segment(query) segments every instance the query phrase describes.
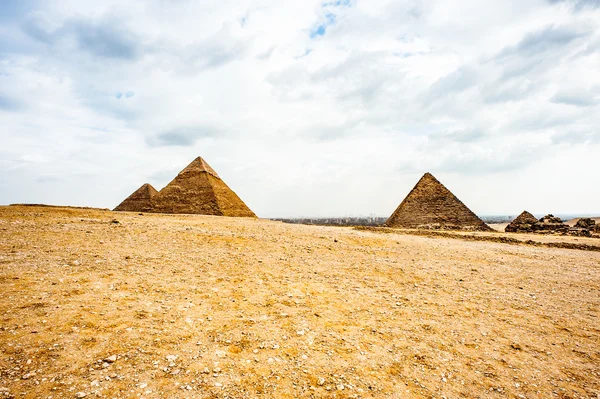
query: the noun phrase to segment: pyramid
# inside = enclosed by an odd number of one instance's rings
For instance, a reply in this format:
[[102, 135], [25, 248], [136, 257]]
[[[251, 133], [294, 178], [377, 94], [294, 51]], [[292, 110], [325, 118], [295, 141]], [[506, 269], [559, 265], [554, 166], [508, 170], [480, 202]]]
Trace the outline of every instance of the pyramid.
[[426, 173], [402, 202], [386, 222], [386, 226], [392, 227], [411, 228], [441, 229], [491, 231], [492, 229], [488, 226], [455, 196], [430, 173]]
[[535, 216], [527, 211], [523, 211], [520, 215], [508, 224], [505, 229], [505, 233], [506, 232], [532, 231], [532, 226], [536, 224], [538, 220]]
[[151, 200], [158, 192], [154, 187], [147, 183], [146, 183], [134, 192], [115, 208], [114, 211], [146, 212], [150, 211], [151, 205]]
[[213, 169], [199, 156], [185, 168], [166, 186], [152, 199], [152, 212], [179, 214], [197, 214], [242, 217], [257, 217], [236, 194], [227, 186]]

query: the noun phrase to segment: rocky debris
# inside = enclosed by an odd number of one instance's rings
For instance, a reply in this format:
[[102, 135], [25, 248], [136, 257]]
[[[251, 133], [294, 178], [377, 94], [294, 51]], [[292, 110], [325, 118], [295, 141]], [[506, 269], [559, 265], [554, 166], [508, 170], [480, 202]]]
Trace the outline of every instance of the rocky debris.
[[117, 356], [116, 354], [112, 354], [114, 355], [109, 356], [104, 359], [104, 362], [111, 363], [112, 363], [116, 362], [117, 358]]
[[451, 192], [430, 173], [426, 173], [419, 181], [386, 222], [385, 225], [389, 227], [398, 227], [402, 228], [434, 230], [440, 229], [453, 230], [488, 231], [493, 230], [488, 226]]
[[592, 233], [591, 230], [583, 228], [572, 227], [568, 229], [568, 235], [583, 237], [592, 237]]
[[505, 228], [506, 232], [528, 233], [569, 235], [583, 237], [593, 237], [592, 233], [596, 228], [594, 219], [584, 218], [580, 219], [574, 227], [570, 227], [559, 218], [551, 214], [545, 216], [538, 220], [529, 212], [524, 211]]
[[596, 221], [590, 218], [580, 218], [577, 222], [574, 227], [579, 228], [594, 230], [596, 227]]

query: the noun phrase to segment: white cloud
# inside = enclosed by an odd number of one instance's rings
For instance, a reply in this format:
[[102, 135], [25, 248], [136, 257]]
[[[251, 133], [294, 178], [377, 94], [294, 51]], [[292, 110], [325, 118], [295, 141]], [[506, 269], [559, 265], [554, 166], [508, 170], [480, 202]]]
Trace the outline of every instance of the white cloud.
[[425, 171], [432, 172], [479, 214], [516, 213], [527, 207], [536, 212], [596, 212], [600, 188], [586, 183], [600, 177], [589, 158], [600, 150], [600, 74], [596, 68], [600, 59], [600, 9], [594, 1], [516, 0], [487, 3], [485, 8], [476, 0], [331, 1], [251, 0], [198, 2], [187, 0], [164, 0], [148, 2], [29, 1], [0, 4], [0, 156], [0, 203], [41, 202], [113, 207], [145, 181], [160, 188], [191, 160], [201, 154], [259, 216], [285, 216], [389, 214]]

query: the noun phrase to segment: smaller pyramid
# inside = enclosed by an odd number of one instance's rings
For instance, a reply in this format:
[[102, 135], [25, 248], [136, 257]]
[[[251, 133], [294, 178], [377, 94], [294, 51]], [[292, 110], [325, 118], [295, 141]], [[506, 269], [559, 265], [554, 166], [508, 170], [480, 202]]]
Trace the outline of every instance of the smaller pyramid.
[[197, 214], [221, 216], [246, 217], [257, 217], [236, 194], [225, 183], [203, 158], [198, 157], [185, 168], [166, 186], [152, 199], [152, 212], [178, 214]]
[[523, 212], [509, 224], [505, 227], [505, 232], [526, 232], [531, 231], [533, 226], [538, 222], [538, 219], [532, 214], [527, 211], [523, 211]]
[[151, 209], [151, 201], [154, 196], [158, 194], [158, 192], [154, 187], [147, 183], [146, 183], [134, 192], [115, 208], [114, 211], [146, 212], [149, 212]]
[[462, 230], [492, 231], [492, 229], [488, 226], [430, 173], [426, 173], [419, 181], [386, 222], [385, 226], [420, 229], [439, 229]]

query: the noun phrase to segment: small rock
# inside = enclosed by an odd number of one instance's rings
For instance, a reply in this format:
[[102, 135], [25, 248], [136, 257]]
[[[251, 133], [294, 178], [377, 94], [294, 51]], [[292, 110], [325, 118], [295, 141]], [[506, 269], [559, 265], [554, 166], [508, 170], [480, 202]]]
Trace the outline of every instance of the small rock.
[[167, 360], [171, 362], [175, 362], [173, 361], [177, 360], [178, 356], [174, 355], [167, 355], [166, 357], [166, 361]]
[[96, 380], [92, 381], [90, 385], [93, 387], [99, 387], [100, 385], [100, 384], [99, 380]]
[[342, 384], [338, 384], [337, 387], [338, 390], [344, 390], [344, 385]]
[[84, 392], [77, 392], [75, 396], [75, 397], [79, 399], [84, 398], [88, 395]]
[[112, 355], [104, 359], [104, 362], [111, 363], [112, 363], [116, 362], [117, 358], [117, 355], [115, 354]]
[[21, 378], [24, 380], [27, 380], [34, 376], [36, 374], [34, 373], [28, 373], [24, 374]]
[[323, 386], [325, 383], [325, 379], [321, 377], [321, 378], [318, 379], [318, 384], [319, 386]]
[[512, 343], [511, 346], [512, 349], [517, 350], [522, 350], [522, 348], [520, 344], [516, 343]]
[[147, 383], [143, 383], [139, 385], [139, 388], [142, 389], [146, 388], [148, 385]]

